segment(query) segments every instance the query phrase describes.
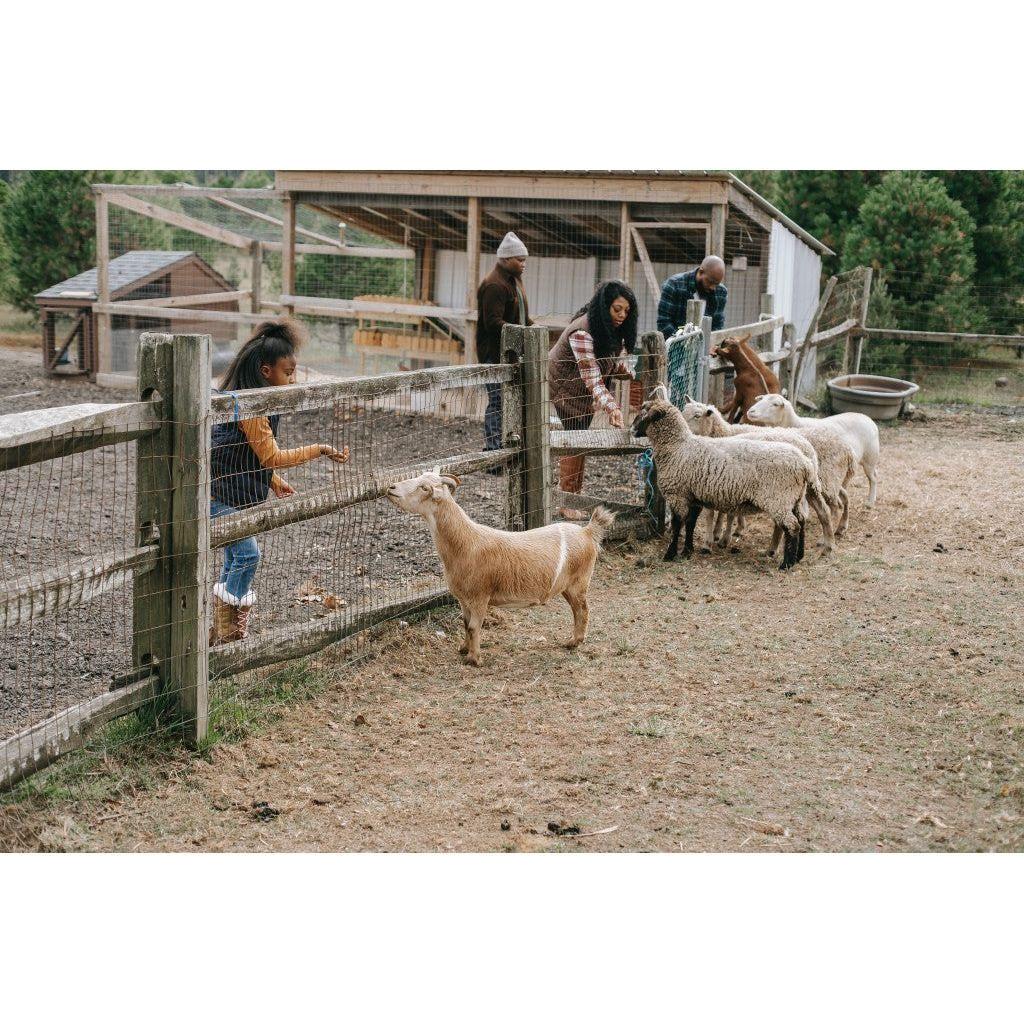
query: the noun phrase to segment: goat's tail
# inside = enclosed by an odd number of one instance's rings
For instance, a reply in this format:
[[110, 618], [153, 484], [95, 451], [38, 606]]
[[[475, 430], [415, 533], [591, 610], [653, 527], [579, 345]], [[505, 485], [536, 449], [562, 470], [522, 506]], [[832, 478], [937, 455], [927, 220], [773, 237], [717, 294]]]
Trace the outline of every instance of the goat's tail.
[[602, 505], [598, 505], [594, 510], [590, 520], [586, 528], [589, 530], [595, 542], [600, 546], [607, 532], [613, 523], [616, 515]]

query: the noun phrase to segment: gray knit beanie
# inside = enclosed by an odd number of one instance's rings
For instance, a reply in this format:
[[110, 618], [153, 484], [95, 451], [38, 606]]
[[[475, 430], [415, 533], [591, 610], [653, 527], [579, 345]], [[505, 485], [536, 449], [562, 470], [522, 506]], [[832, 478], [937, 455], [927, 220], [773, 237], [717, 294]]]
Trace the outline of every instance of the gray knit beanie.
[[518, 237], [515, 233], [510, 231], [505, 236], [499, 246], [496, 254], [499, 258], [518, 257], [528, 257], [528, 251], [525, 245]]

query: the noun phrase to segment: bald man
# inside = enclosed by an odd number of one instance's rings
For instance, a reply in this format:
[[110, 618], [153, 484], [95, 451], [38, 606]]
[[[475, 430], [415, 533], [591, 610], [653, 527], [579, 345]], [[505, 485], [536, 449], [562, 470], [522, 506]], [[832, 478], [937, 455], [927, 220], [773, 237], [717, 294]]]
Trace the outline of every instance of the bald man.
[[722, 284], [725, 274], [725, 263], [719, 256], [708, 255], [696, 270], [673, 275], [664, 282], [658, 308], [657, 327], [667, 339], [686, 322], [687, 300], [697, 298], [705, 302], [705, 315], [712, 317], [712, 330], [722, 330], [725, 325], [725, 311], [728, 289]]

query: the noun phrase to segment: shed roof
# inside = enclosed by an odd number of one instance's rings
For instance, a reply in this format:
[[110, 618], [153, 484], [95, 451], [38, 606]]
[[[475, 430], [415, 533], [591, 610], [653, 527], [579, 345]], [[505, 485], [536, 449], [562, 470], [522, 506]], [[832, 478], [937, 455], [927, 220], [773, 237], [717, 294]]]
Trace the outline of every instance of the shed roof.
[[[109, 268], [109, 286], [112, 295], [129, 286], [196, 255], [193, 251], [130, 251], [110, 261]], [[98, 294], [98, 268], [91, 269], [50, 287], [36, 295], [35, 299], [96, 299]]]
[[[522, 198], [622, 200], [636, 202], [686, 202], [702, 204], [746, 199], [762, 216], [778, 222], [821, 255], [834, 255], [830, 249], [730, 172], [679, 170], [539, 170], [399, 171], [375, 170], [349, 171], [276, 171], [277, 192], [319, 194], [332, 211], [360, 214], [358, 210], [338, 203], [339, 195], [357, 193], [366, 195], [404, 193], [424, 201], [427, 196], [466, 196]], [[429, 212], [417, 208], [417, 214], [430, 216]]]

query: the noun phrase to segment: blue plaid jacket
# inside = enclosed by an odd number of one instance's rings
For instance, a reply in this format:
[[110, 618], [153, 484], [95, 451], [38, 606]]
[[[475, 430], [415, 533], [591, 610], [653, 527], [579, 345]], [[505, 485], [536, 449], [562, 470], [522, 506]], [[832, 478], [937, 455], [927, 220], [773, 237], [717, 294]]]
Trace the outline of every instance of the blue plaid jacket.
[[712, 317], [712, 330], [720, 330], [724, 328], [727, 288], [721, 284], [716, 287], [714, 294], [710, 297], [697, 291], [696, 270], [673, 275], [664, 282], [658, 307], [657, 324], [658, 329], [667, 338], [686, 322], [686, 311], [687, 301], [692, 298], [700, 298], [706, 302], [705, 315]]

